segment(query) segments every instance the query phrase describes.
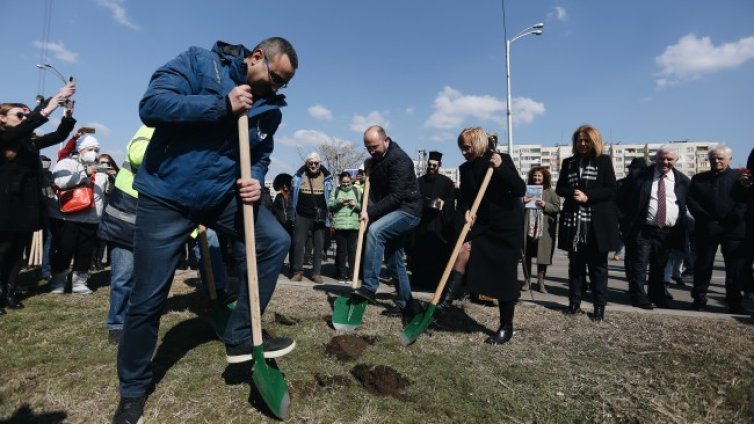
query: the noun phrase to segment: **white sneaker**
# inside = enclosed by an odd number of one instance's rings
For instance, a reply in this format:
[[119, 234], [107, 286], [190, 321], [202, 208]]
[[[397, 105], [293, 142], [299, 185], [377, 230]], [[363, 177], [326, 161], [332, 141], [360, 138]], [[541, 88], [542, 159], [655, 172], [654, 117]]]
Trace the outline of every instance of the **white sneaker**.
[[92, 292], [87, 286], [86, 284], [88, 280], [89, 275], [85, 272], [74, 272], [72, 278], [72, 293], [79, 294], [91, 294]]

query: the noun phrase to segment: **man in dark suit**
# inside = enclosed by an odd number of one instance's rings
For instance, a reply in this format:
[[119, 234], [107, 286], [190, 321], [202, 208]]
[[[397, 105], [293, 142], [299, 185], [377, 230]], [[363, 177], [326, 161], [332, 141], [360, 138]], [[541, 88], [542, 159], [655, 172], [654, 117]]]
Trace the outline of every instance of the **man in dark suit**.
[[747, 253], [745, 214], [747, 208], [743, 186], [739, 181], [741, 173], [730, 168], [732, 153], [731, 149], [723, 144], [709, 150], [710, 171], [695, 175], [692, 180], [688, 202], [689, 209], [695, 220], [696, 253], [697, 257], [694, 273], [694, 285], [692, 290], [693, 304], [692, 308], [696, 310], [704, 310], [707, 302], [707, 295], [715, 257], [718, 247], [721, 247], [725, 265], [725, 277], [726, 299], [731, 313], [743, 313], [741, 289], [743, 270]]
[[[679, 154], [669, 146], [662, 146], [655, 155], [655, 164], [631, 174], [626, 182], [621, 187], [619, 194], [619, 203], [624, 215], [627, 250], [630, 243], [635, 256], [632, 261], [629, 282], [629, 292], [633, 306], [645, 309], [653, 309], [654, 305], [665, 308], [669, 307], [664, 288], [664, 271], [671, 250], [682, 248], [686, 240], [686, 202], [691, 180], [674, 167]], [[649, 294], [645, 293], [644, 286], [647, 276], [647, 267], [649, 267]]]

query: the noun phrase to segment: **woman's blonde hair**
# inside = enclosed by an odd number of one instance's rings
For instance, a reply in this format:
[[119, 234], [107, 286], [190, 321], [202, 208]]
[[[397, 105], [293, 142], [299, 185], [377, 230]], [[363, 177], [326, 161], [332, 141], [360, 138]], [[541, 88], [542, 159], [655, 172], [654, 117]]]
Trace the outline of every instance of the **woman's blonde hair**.
[[475, 157], [480, 157], [485, 154], [489, 146], [488, 137], [488, 133], [484, 131], [481, 127], [471, 127], [463, 130], [459, 135], [457, 141], [458, 146], [460, 149], [464, 141], [470, 141], [472, 145], [472, 151]]
[[597, 157], [601, 155], [603, 151], [603, 142], [599, 131], [595, 128], [589, 125], [582, 125], [575, 130], [572, 137], [572, 152], [575, 156], [577, 153], [577, 146], [579, 135], [583, 135], [586, 140], [592, 145], [594, 152], [594, 156]]

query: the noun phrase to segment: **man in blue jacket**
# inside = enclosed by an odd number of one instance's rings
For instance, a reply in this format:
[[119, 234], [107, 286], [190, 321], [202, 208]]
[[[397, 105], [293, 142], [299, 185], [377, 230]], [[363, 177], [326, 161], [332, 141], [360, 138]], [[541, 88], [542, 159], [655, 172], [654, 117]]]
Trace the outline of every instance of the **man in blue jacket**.
[[[156, 71], [139, 106], [141, 121], [155, 130], [133, 186], [139, 192], [134, 245], [134, 285], [125, 319], [117, 361], [121, 398], [113, 423], [138, 422], [141, 417], [146, 397], [154, 387], [151, 358], [156, 346], [159, 323], [182, 248], [192, 230], [200, 223], [228, 235], [242, 248], [243, 234], [242, 203], [254, 205], [257, 257], [261, 311], [265, 310], [275, 288], [277, 276], [290, 244], [289, 235], [277, 222], [269, 210], [258, 205], [273, 146], [273, 136], [281, 121], [281, 107], [285, 106], [284, 96], [276, 94], [294, 75], [299, 63], [296, 52], [286, 39], [275, 37], [263, 41], [251, 50], [242, 46], [217, 42], [211, 51], [193, 46]], [[234, 363], [252, 360], [252, 347], [246, 278], [246, 263], [238, 266], [242, 280], [239, 286], [238, 301], [224, 334], [228, 362]], [[243, 112], [249, 116], [252, 179], [241, 179], [239, 161], [237, 118]], [[293, 339], [263, 337], [264, 357], [273, 358], [288, 354], [295, 346]]]

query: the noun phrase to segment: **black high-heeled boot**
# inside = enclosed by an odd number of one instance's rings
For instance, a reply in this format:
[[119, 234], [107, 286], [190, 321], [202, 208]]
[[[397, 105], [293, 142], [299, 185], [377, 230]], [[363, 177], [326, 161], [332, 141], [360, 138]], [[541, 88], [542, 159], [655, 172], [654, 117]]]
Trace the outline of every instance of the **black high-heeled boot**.
[[593, 318], [592, 316], [593, 321], [603, 321], [604, 319], [605, 306], [603, 305], [596, 305], [595, 304], [594, 309]]
[[513, 320], [515, 308], [515, 301], [505, 301], [499, 300], [500, 322], [500, 328], [491, 336], [485, 340], [485, 343], [496, 345], [507, 343], [512, 338], [513, 332]]
[[448, 279], [442, 295], [435, 310], [441, 314], [448, 310], [454, 300], [460, 299], [463, 293], [463, 278], [464, 274], [455, 270], [452, 270]]

